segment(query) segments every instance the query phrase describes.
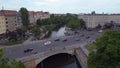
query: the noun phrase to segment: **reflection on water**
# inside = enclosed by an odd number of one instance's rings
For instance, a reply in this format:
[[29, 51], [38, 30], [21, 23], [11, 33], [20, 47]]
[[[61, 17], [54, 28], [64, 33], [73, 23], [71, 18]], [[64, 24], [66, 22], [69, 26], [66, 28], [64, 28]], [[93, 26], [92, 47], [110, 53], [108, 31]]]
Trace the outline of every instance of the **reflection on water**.
[[59, 55], [52, 56], [46, 59], [37, 66], [36, 68], [81, 68], [81, 67], [78, 63], [75, 57], [76, 56], [72, 56], [64, 54], [57, 54]]
[[51, 38], [62, 37], [60, 36], [65, 36], [64, 31], [65, 33], [65, 27], [61, 27], [58, 31], [53, 31], [51, 35]]

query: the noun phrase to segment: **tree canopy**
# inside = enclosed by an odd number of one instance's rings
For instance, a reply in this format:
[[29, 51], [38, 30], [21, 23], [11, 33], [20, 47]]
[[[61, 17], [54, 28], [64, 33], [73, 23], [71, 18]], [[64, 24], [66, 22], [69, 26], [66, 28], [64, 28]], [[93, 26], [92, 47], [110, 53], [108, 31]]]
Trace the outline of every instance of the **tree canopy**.
[[[55, 16], [53, 14], [49, 17], [51, 18], [40, 20], [39, 18], [36, 23], [37, 23], [37, 25], [41, 26], [50, 25], [54, 25], [58, 27], [60, 27], [64, 25], [65, 25], [72, 29], [77, 29], [82, 28], [85, 24], [85, 23], [82, 19], [78, 19], [76, 15], [68, 14], [67, 15]], [[53, 29], [57, 29], [55, 28], [57, 27], [53, 28]]]
[[102, 35], [103, 36], [97, 39], [95, 44], [96, 46], [96, 52], [91, 52], [88, 58], [88, 64], [89, 68], [120, 68], [120, 31], [109, 30], [107, 31]]
[[29, 25], [29, 17], [28, 10], [26, 8], [22, 7], [23, 8], [19, 8], [21, 9], [19, 10], [22, 21], [23, 26], [28, 27]]

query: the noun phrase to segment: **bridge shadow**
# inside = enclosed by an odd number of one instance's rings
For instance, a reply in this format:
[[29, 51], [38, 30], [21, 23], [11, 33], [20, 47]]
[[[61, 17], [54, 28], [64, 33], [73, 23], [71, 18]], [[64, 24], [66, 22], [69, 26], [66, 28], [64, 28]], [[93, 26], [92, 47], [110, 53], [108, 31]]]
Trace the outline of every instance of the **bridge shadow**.
[[67, 53], [58, 53], [60, 54], [56, 54], [48, 57], [39, 63], [36, 67], [37, 68], [82, 68], [80, 64], [77, 60], [75, 56]]

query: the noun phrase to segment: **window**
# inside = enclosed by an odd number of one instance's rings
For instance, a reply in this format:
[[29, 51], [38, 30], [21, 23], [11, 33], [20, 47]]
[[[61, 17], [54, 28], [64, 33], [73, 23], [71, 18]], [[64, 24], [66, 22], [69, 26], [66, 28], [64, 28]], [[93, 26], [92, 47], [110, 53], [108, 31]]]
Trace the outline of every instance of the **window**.
[[8, 22], [5, 23], [8, 24]]
[[7, 28], [6, 31], [9, 31]]
[[5, 26], [8, 27], [8, 25]]

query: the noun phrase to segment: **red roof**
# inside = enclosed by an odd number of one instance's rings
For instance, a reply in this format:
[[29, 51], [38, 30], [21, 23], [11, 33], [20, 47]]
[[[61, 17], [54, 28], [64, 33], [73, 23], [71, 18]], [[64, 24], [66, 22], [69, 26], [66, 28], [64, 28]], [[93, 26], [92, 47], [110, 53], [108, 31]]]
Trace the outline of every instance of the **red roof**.
[[33, 13], [36, 15], [37, 14], [41, 15], [48, 14], [50, 13], [48, 12], [38, 11]]
[[17, 11], [13, 10], [1, 10], [1, 13], [2, 11], [4, 15], [7, 16], [17, 16]]

